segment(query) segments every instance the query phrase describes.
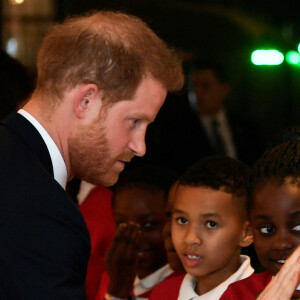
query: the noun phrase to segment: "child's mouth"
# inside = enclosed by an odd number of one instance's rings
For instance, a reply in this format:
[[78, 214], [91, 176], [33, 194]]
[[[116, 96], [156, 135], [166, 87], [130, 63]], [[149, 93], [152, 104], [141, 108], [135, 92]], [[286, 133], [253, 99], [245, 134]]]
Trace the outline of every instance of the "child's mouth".
[[286, 259], [272, 259], [272, 264], [274, 264], [274, 266], [275, 266], [277, 270], [276, 273], [282, 268], [286, 261]]
[[278, 263], [283, 264], [284, 264], [286, 260], [277, 260]]
[[184, 257], [185, 265], [189, 267], [194, 267], [198, 266], [201, 262], [202, 261], [202, 257], [197, 255], [191, 254], [185, 254]]
[[200, 259], [200, 256], [192, 255], [185, 255], [190, 259]]

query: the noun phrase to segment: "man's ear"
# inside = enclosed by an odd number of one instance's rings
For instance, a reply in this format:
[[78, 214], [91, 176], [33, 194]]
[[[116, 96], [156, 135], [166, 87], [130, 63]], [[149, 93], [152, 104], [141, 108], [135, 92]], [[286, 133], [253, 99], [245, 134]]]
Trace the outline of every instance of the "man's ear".
[[242, 247], [246, 247], [252, 244], [253, 242], [253, 236], [252, 227], [251, 229], [249, 221], [245, 221], [243, 225], [243, 234], [242, 238], [240, 242], [240, 246]]
[[99, 94], [99, 90], [98, 87], [94, 84], [88, 84], [81, 86], [76, 92], [74, 102], [74, 111], [77, 118], [82, 119], [99, 112], [100, 108], [101, 110], [102, 102]]

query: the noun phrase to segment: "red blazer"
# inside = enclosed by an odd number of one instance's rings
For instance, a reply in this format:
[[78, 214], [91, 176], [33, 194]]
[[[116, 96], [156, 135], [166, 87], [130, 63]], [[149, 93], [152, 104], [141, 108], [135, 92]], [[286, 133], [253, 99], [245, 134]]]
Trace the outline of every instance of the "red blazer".
[[[107, 291], [109, 284], [109, 277], [107, 272], [103, 272], [100, 287], [97, 296], [96, 300], [103, 300], [104, 296]], [[177, 277], [182, 276], [182, 274], [177, 272], [173, 272], [173, 273], [169, 275], [166, 279], [152, 289], [138, 296], [139, 297], [143, 298], [152, 299], [152, 296], [152, 295], [160, 285], [164, 284], [165, 282]], [[163, 296], [165, 295], [160, 293], [160, 289], [158, 289], [159, 296], [157, 298], [153, 298], [154, 299], [160, 300], [165, 299], [177, 299], [178, 293], [176, 297], [177, 298], [167, 298]], [[131, 296], [135, 296], [134, 295], [131, 291]], [[180, 281], [179, 287], [180, 288], [181, 283]], [[184, 276], [184, 274], [181, 280], [182, 281]], [[179, 288], [178, 290], [179, 293]]]
[[240, 299], [247, 300], [252, 300], [256, 299], [257, 294], [263, 290], [268, 284], [271, 280], [272, 276], [268, 271], [264, 271], [266, 272], [252, 274], [250, 277], [244, 279], [233, 283], [229, 285], [227, 289], [221, 297], [220, 300], [228, 300], [226, 299], [235, 300], [233, 299], [240, 300]]
[[149, 300], [177, 300], [182, 282], [185, 276], [185, 274], [179, 273], [173, 273], [173, 276], [166, 279], [161, 283], [158, 285], [153, 289], [151, 294]]
[[95, 300], [102, 274], [105, 270], [104, 259], [106, 253], [114, 237], [114, 223], [111, 205], [112, 191], [101, 186], [97, 186], [90, 192], [84, 202], [80, 206], [79, 208], [86, 222], [90, 236], [91, 242], [91, 252], [88, 264], [87, 274], [85, 282], [87, 300]]

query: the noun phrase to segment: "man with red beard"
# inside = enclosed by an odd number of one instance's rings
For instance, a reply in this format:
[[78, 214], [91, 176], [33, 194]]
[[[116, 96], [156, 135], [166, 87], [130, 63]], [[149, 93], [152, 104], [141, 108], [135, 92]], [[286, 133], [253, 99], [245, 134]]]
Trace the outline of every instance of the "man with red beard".
[[66, 182], [74, 177], [80, 178], [96, 185], [100, 184], [106, 186], [113, 185], [127, 162], [134, 156], [143, 156], [146, 150], [144, 140], [147, 126], [153, 121], [165, 99], [167, 92], [179, 90], [184, 82], [181, 65], [175, 54], [138, 18], [125, 14], [106, 11], [93, 13], [82, 17], [71, 18], [62, 24], [53, 26], [43, 41], [38, 57], [38, 71], [37, 86], [30, 100], [20, 111], [9, 116], [0, 123], [0, 167], [1, 171], [0, 190], [0, 233], [1, 237], [0, 250], [0, 299], [85, 299], [84, 281], [90, 249], [90, 240], [84, 221], [78, 209], [64, 191]]

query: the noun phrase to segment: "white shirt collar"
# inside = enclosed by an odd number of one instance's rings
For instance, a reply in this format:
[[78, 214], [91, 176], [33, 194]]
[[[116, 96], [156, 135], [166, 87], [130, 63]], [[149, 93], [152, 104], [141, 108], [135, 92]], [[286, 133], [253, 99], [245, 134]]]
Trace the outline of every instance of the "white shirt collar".
[[18, 113], [25, 117], [38, 131], [43, 139], [48, 149], [51, 159], [53, 167], [54, 178], [64, 189], [66, 188], [67, 178], [67, 169], [65, 163], [61, 154], [57, 146], [53, 140], [47, 132], [43, 127], [33, 116], [23, 109], [19, 109]]
[[200, 119], [202, 123], [209, 133], [211, 130], [211, 121], [213, 120], [217, 120], [221, 125], [222, 123], [227, 121], [225, 113], [226, 112], [222, 109], [216, 114], [212, 116], [210, 115], [200, 115]]
[[195, 293], [195, 287], [198, 279], [188, 274], [186, 274], [182, 283], [179, 293], [178, 300], [212, 300], [219, 299], [225, 291], [227, 289], [228, 285], [239, 280], [246, 278], [253, 274], [254, 270], [251, 266], [249, 257], [245, 255], [240, 255], [242, 263], [239, 269], [233, 274], [223, 282], [212, 290], [200, 296]]
[[91, 190], [96, 186], [83, 180], [81, 180], [78, 194], [77, 195], [78, 205], [82, 204], [87, 197], [91, 191]]
[[140, 279], [136, 277], [133, 290], [135, 296], [141, 295], [146, 292], [150, 290], [159, 283], [161, 282], [167, 277], [174, 272], [170, 267], [169, 264], [167, 264], [156, 271], [152, 273], [146, 277], [142, 279]]

